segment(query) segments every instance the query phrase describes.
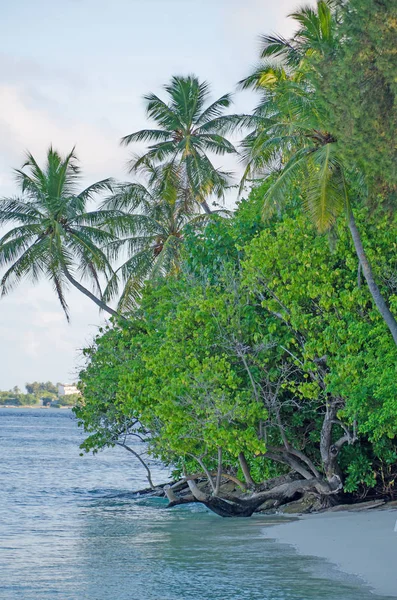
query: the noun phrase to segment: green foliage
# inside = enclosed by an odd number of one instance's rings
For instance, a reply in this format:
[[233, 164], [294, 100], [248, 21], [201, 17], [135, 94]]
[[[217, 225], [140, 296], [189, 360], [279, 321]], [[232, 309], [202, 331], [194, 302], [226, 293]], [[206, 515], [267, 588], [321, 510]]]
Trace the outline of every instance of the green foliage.
[[23, 406], [39, 405], [42, 400], [50, 402], [56, 401], [58, 404], [67, 405], [72, 405], [74, 398], [71, 396], [65, 396], [61, 401], [58, 397], [58, 389], [56, 385], [49, 381], [45, 382], [36, 382], [25, 384], [27, 394], [22, 393], [20, 389], [16, 386], [8, 392], [4, 391], [0, 391], [0, 404], [7, 405], [25, 405]]
[[[333, 108], [324, 89], [325, 83], [322, 67], [328, 61], [333, 62], [334, 55], [342, 52], [352, 44], [349, 27], [343, 29], [349, 20], [349, 10], [353, 10], [355, 18], [361, 19], [359, 44], [364, 36], [365, 15], [351, 8], [361, 1], [345, 2], [344, 10], [336, 10], [337, 3], [318, 0], [316, 9], [304, 8], [292, 15], [301, 28], [292, 40], [265, 38], [264, 65], [240, 84], [261, 92], [261, 101], [252, 116], [245, 117], [242, 123], [252, 129], [243, 141], [243, 155], [247, 165], [243, 180], [262, 173], [278, 171], [278, 176], [265, 195], [263, 214], [268, 217], [287, 208], [293, 188], [298, 188], [301, 205], [321, 234], [334, 227], [339, 216], [344, 215], [351, 233], [357, 255], [374, 301], [397, 345], [397, 321], [375, 280], [374, 274], [353, 215], [353, 207], [362, 205], [368, 193], [368, 180], [370, 173], [361, 160], [348, 152], [348, 141], [338, 138], [333, 123]], [[361, 94], [371, 77], [368, 68], [358, 88]], [[354, 115], [357, 103], [350, 102], [345, 110]], [[340, 89], [333, 98], [337, 104], [342, 94]], [[328, 85], [334, 90], [334, 77], [330, 76]], [[336, 33], [340, 27], [343, 31], [338, 44]], [[393, 116], [391, 127], [394, 140], [395, 120]], [[347, 138], [356, 139], [351, 127]], [[351, 85], [348, 68], [345, 75]], [[376, 155], [369, 159], [376, 162]], [[360, 139], [361, 152], [364, 145]], [[346, 123], [344, 115], [341, 120]]]
[[55, 400], [55, 402], [58, 406], [65, 407], [73, 407], [77, 405], [80, 399], [80, 395], [78, 394], [70, 394], [62, 396], [57, 396]]
[[53, 395], [54, 396], [58, 396], [58, 389], [56, 385], [49, 381], [47, 382], [38, 382], [36, 381], [32, 383], [25, 383], [25, 387], [28, 394], [32, 394], [38, 397], [45, 392]]
[[[183, 273], [146, 287], [141, 304], [128, 323], [104, 331], [86, 353], [87, 365], [81, 376], [83, 399], [76, 415], [91, 435], [85, 443], [85, 450], [111, 445], [137, 423], [149, 436], [150, 453], [178, 469], [197, 473], [199, 459], [210, 471], [216, 468], [217, 448], [223, 448], [223, 467], [241, 476], [236, 458], [244, 451], [253, 475], [259, 480], [286, 470], [266, 456], [266, 449], [280, 446], [280, 431], [273, 421], [278, 413], [290, 443], [304, 452], [322, 469], [319, 448], [323, 409], [329, 395], [340, 398], [338, 416], [346, 426], [357, 430], [360, 441], [348, 447], [349, 461], [341, 462], [346, 474], [346, 491], [353, 491], [362, 485], [380, 485], [373, 474], [378, 455], [372, 450], [362, 458], [362, 448], [390, 440], [393, 456], [396, 408], [396, 353], [365, 286], [357, 286], [357, 259], [345, 229], [339, 226], [336, 247], [332, 249], [327, 238], [318, 236], [305, 217], [298, 212], [265, 224], [260, 219], [260, 206], [265, 188], [253, 190], [249, 201], [242, 201], [233, 219], [215, 219], [199, 234], [190, 231], [185, 237]], [[396, 228], [380, 218], [370, 218], [365, 211], [356, 215], [359, 223], [366, 221], [366, 242], [380, 278], [384, 277], [384, 291], [393, 302], [394, 289], [390, 284], [390, 274], [396, 269], [392, 241]], [[377, 242], [374, 246], [372, 230], [376, 231]], [[335, 437], [344, 433], [336, 428]], [[384, 362], [379, 374], [381, 356]]]
[[[326, 392], [344, 399], [344, 405], [338, 416], [357, 429], [364, 439], [374, 442], [387, 439], [394, 440], [397, 430], [397, 359], [395, 346], [388, 335], [382, 320], [372, 304], [366, 285], [357, 286], [357, 260], [346, 232], [341, 227], [335, 250], [331, 250], [327, 238], [317, 236], [301, 216], [286, 219], [277, 226], [277, 236], [269, 229], [251, 243], [245, 268], [246, 282], [253, 294], [258, 295], [269, 312], [280, 312], [288, 327], [305, 337], [305, 350], [296, 357], [311, 369], [322, 357], [327, 369]], [[384, 283], [383, 291], [395, 305], [395, 288], [389, 284], [386, 273], [396, 269], [394, 243], [397, 227], [385, 218], [370, 218], [365, 210], [356, 217], [366, 224], [365, 241], [379, 277]], [[348, 478], [347, 488], [350, 492], [361, 482], [368, 484], [374, 481], [372, 470], [374, 454], [371, 458], [359, 459], [347, 468]], [[289, 350], [295, 354], [296, 338], [291, 340]], [[309, 383], [308, 396], [319, 393]], [[350, 457], [356, 448], [361, 447], [357, 444], [352, 448]], [[358, 476], [358, 471], [366, 473], [365, 477]]]
[[[141, 307], [128, 327], [110, 330], [97, 339], [95, 348], [86, 352], [90, 362], [81, 377], [84, 400], [77, 412], [78, 418], [86, 424], [86, 430], [95, 432], [95, 444], [108, 444], [109, 423], [112, 419], [112, 438], [120, 422], [139, 420], [140, 426], [151, 433], [150, 446], [153, 454], [167, 463], [180, 464], [181, 460], [191, 462], [192, 457], [208, 456], [206, 460], [210, 469], [218, 447], [222, 446], [227, 461], [235, 460], [240, 451], [259, 452], [265, 448], [256, 435], [255, 428], [260, 418], [266, 416], [263, 407], [254, 400], [224, 349], [214, 344], [220, 319], [227, 320], [223, 303], [216, 290], [204, 290], [199, 284], [186, 295], [186, 282], [177, 281], [162, 284], [146, 290]], [[102, 360], [108, 365], [104, 370]], [[98, 423], [104, 424], [104, 428], [98, 427]]]
[[371, 201], [375, 206], [380, 200], [395, 208], [396, 202], [397, 171], [396, 167], [397, 149], [395, 145], [397, 121], [397, 67], [396, 63], [397, 9], [396, 3], [390, 0], [383, 2], [375, 2], [371, 0], [350, 0], [341, 7], [338, 23], [335, 29], [336, 44], [332, 52], [327, 53], [318, 65], [321, 76], [318, 87], [327, 116], [328, 126], [334, 133], [346, 161], [354, 164], [358, 164], [371, 188]]
[[79, 423], [89, 435], [81, 446], [86, 452], [91, 451], [95, 452], [107, 446], [113, 446], [120, 436], [126, 435], [133, 424], [135, 419], [126, 419], [123, 413], [119, 410], [116, 400], [119, 382], [128, 360], [130, 345], [128, 339], [128, 332], [121, 329], [117, 325], [101, 329], [92, 346], [84, 350], [84, 354], [89, 365], [88, 369], [80, 374], [80, 390], [82, 394], [74, 410]]
[[15, 391], [15, 387], [14, 390], [8, 391], [0, 391], [0, 405], [19, 406], [28, 405], [33, 405], [38, 403], [38, 398], [31, 394], [24, 394], [19, 391]]

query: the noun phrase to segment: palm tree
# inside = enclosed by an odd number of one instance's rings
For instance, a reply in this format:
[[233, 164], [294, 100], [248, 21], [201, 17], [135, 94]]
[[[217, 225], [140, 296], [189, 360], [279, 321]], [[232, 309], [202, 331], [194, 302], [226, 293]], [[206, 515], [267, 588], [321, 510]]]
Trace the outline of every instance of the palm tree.
[[[108, 179], [96, 182], [80, 192], [76, 191], [81, 175], [74, 149], [64, 158], [50, 146], [44, 169], [40, 168], [32, 154], [28, 153], [24, 165], [15, 173], [22, 194], [14, 198], [4, 198], [0, 200], [0, 225], [17, 224], [0, 239], [0, 266], [9, 266], [0, 281], [1, 291], [3, 296], [13, 289], [23, 278], [30, 277], [34, 283], [43, 277], [51, 282], [68, 320], [69, 314], [65, 293], [69, 283], [96, 303], [99, 308], [114, 316], [119, 315], [102, 300], [99, 279], [102, 274], [107, 278], [113, 275], [112, 267], [102, 247], [115, 241], [114, 235], [105, 230], [107, 222], [116, 216], [116, 212], [100, 210], [87, 211], [87, 204], [100, 192], [112, 189], [112, 181]], [[99, 296], [95, 295], [81, 283], [80, 279], [89, 279]]]
[[140, 299], [144, 283], [148, 280], [178, 272], [180, 267], [180, 255], [186, 225], [201, 226], [210, 217], [191, 210], [191, 204], [186, 208], [186, 191], [178, 179], [179, 173], [167, 166], [164, 173], [164, 167], [151, 167], [149, 175], [151, 186], [147, 187], [139, 183], [122, 184], [104, 203], [103, 207], [112, 212], [117, 211], [121, 217], [112, 219], [111, 229], [118, 239], [108, 245], [107, 250], [111, 258], [115, 259], [123, 253], [128, 257], [110, 279], [104, 294], [104, 299], [111, 300], [118, 294], [120, 278], [124, 287], [119, 299], [118, 310], [123, 311], [131, 310]]
[[331, 29], [335, 27], [335, 16], [331, 9], [332, 3], [319, 0], [316, 12], [306, 8], [293, 15], [302, 26], [291, 41], [280, 38], [265, 38], [264, 56], [267, 62], [240, 84], [245, 88], [253, 88], [262, 92], [262, 100], [252, 116], [244, 118], [244, 125], [253, 128], [243, 142], [243, 156], [246, 166], [243, 182], [257, 173], [261, 174], [272, 171], [277, 163], [278, 177], [265, 196], [264, 212], [268, 214], [276, 209], [280, 210], [285, 204], [292, 185], [298, 185], [302, 191], [303, 206], [320, 232], [329, 230], [341, 214], [345, 214], [357, 256], [373, 300], [397, 344], [397, 323], [379, 289], [371, 266], [366, 255], [352, 209], [352, 200], [362, 199], [366, 193], [365, 179], [354, 165], [346, 165], [343, 161], [337, 139], [326, 128], [327, 117], [324, 107], [318, 102], [312, 57], [328, 53], [334, 46], [334, 36]]
[[185, 187], [190, 189], [192, 201], [199, 204], [207, 213], [211, 212], [206, 199], [212, 194], [221, 200], [230, 185], [231, 173], [216, 168], [211, 161], [208, 154], [224, 155], [237, 153], [234, 147], [223, 135], [236, 120], [236, 115], [223, 115], [224, 110], [231, 105], [231, 95], [227, 94], [206, 106], [210, 91], [207, 82], [201, 82], [194, 76], [183, 77], [174, 76], [169, 84], [165, 86], [168, 97], [168, 103], [154, 94], [145, 95], [147, 117], [156, 123], [156, 129], [144, 129], [130, 134], [122, 138], [122, 144], [128, 145], [134, 142], [150, 142], [149, 148], [143, 155], [133, 157], [130, 166], [131, 172], [139, 172], [142, 167], [146, 170], [148, 165], [171, 165], [171, 169], [177, 169]]
[[261, 54], [261, 59], [279, 59], [282, 64], [292, 69], [296, 69], [304, 59], [316, 54], [323, 55], [333, 49], [336, 43], [334, 22], [337, 17], [338, 2], [334, 0], [318, 0], [316, 7], [306, 6], [288, 16], [297, 22], [298, 28], [290, 40], [278, 35], [262, 37], [263, 48]]

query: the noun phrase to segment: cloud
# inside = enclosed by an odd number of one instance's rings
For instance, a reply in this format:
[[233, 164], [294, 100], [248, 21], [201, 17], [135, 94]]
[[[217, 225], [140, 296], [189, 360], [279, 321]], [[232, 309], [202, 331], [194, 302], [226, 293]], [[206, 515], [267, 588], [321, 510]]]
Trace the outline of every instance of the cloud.
[[84, 79], [78, 72], [59, 67], [54, 67], [45, 63], [41, 63], [29, 57], [23, 57], [4, 53], [0, 53], [0, 72], [2, 82], [12, 83], [21, 88], [30, 89], [36, 88], [40, 85], [44, 85], [49, 83], [53, 86], [54, 84], [69, 88], [73, 88], [74, 90], [88, 87]]
[[278, 0], [276, 3], [271, 0], [246, 0], [244, 3], [239, 0], [233, 0], [227, 7], [227, 11], [225, 11], [226, 27], [232, 31], [234, 35], [244, 40], [243, 44], [239, 43], [235, 46], [240, 50], [245, 47], [245, 51], [256, 52], [256, 56], [252, 56], [253, 62], [257, 56], [259, 47], [259, 35], [278, 33], [284, 36], [288, 36], [292, 35], [296, 26], [293, 20], [287, 16], [297, 10], [301, 5], [314, 4], [316, 0]]
[[52, 143], [65, 154], [75, 145], [85, 173], [87, 177], [100, 178], [122, 171], [120, 167], [125, 159], [124, 153], [118, 146], [118, 132], [100, 128], [78, 120], [65, 119], [60, 115], [56, 118], [50, 115], [44, 110], [30, 106], [17, 87], [3, 84], [0, 88], [0, 178], [7, 186], [11, 186], [11, 169], [22, 162], [24, 149], [29, 149], [39, 160], [43, 159], [47, 148]]
[[69, 290], [68, 299], [72, 314], [71, 325], [67, 322], [49, 284], [44, 282], [34, 288], [27, 283], [23, 284], [10, 295], [1, 300], [0, 340], [0, 389], [8, 389], [16, 385], [23, 387], [27, 380], [75, 381], [76, 371], [81, 363], [81, 348], [89, 344], [96, 333], [98, 324], [103, 321], [94, 304], [75, 290]]

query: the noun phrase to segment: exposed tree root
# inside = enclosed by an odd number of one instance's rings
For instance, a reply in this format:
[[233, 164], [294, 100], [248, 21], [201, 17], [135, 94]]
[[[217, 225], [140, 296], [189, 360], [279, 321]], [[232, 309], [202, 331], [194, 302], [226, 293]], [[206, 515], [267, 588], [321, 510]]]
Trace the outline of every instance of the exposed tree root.
[[179, 498], [173, 493], [169, 506], [174, 506], [191, 502], [199, 502], [217, 514], [223, 517], [249, 517], [267, 500], [272, 500], [279, 505], [283, 504], [302, 494], [308, 493], [312, 493], [320, 497], [325, 507], [335, 504], [335, 497], [341, 488], [340, 480], [336, 477], [330, 482], [316, 478], [309, 479], [287, 480], [270, 489], [255, 493], [250, 496], [239, 497], [235, 495], [228, 494], [218, 495], [209, 494], [200, 489], [194, 481], [189, 480], [188, 484], [192, 495]]

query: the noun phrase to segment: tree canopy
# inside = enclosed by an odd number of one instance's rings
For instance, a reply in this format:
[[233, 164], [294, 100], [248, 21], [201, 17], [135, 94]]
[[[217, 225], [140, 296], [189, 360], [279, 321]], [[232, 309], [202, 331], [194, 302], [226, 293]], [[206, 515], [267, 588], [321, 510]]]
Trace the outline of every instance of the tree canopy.
[[[382, 485], [381, 474], [388, 483], [388, 467], [395, 462], [396, 350], [365, 286], [357, 284], [357, 257], [342, 225], [336, 249], [332, 250], [326, 238], [319, 236], [299, 211], [263, 226], [254, 210], [256, 189], [251, 200], [243, 202], [232, 221], [218, 220], [208, 224], [204, 233], [187, 235], [183, 273], [145, 288], [141, 304], [127, 323], [100, 334], [87, 355], [87, 366], [81, 375], [83, 398], [77, 416], [92, 434], [87, 445], [96, 448], [113, 444], [126, 431], [119, 429], [121, 423], [138, 422], [150, 436], [150, 452], [181, 472], [216, 473], [220, 465], [223, 474], [243, 478], [239, 457], [243, 453], [255, 480], [284, 472], [288, 466], [305, 478], [316, 477], [330, 481], [337, 476], [344, 480], [345, 490], [353, 491]], [[397, 228], [383, 227], [381, 237], [382, 256], [387, 262], [396, 260], [389, 244]], [[379, 232], [379, 222], [364, 211], [356, 215], [359, 222], [365, 221]], [[243, 231], [259, 227], [260, 233], [241, 245]], [[377, 478], [373, 469], [387, 456]], [[328, 450], [321, 439], [329, 429]], [[381, 272], [387, 264], [382, 261], [377, 266]], [[382, 360], [382, 377], [376, 372]], [[108, 428], [108, 418], [115, 425]]]

